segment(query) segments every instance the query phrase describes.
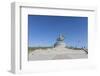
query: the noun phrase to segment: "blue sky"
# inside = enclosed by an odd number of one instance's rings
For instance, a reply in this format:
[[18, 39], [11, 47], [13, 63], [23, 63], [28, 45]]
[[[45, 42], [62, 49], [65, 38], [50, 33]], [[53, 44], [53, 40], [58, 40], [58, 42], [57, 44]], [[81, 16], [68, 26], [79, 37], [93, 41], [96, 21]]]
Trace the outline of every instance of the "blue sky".
[[65, 40], [64, 40], [67, 46], [79, 47], [83, 47], [83, 46], [87, 47], [88, 43], [87, 44], [88, 40], [87, 42], [88, 38], [88, 19], [87, 17], [83, 17], [69, 16], [54, 16], [38, 15], [28, 15], [28, 46], [30, 47], [34, 46], [33, 47], [43, 46], [41, 47], [46, 46], [53, 46], [53, 45], [56, 41], [56, 40], [59, 35], [59, 34], [63, 34], [65, 38]]

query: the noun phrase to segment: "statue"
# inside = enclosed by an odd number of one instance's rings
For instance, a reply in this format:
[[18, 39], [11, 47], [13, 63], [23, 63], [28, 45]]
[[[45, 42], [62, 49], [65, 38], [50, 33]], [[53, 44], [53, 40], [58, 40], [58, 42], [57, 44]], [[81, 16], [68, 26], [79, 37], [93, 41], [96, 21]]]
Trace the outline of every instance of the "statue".
[[56, 44], [55, 42], [54, 47], [64, 47], [62, 48], [66, 47], [66, 44], [64, 42], [64, 36], [61, 34], [60, 34], [56, 41]]
[[57, 39], [57, 41], [64, 41], [64, 37], [61, 33]]

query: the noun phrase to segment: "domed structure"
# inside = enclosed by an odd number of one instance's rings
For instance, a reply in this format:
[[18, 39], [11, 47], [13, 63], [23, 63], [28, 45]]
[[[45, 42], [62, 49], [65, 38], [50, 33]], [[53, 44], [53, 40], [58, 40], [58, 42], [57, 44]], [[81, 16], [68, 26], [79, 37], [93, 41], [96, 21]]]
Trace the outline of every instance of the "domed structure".
[[56, 41], [56, 44], [55, 42], [54, 47], [56, 47], [65, 48], [66, 46], [66, 44], [64, 42], [64, 36], [61, 34], [60, 34]]

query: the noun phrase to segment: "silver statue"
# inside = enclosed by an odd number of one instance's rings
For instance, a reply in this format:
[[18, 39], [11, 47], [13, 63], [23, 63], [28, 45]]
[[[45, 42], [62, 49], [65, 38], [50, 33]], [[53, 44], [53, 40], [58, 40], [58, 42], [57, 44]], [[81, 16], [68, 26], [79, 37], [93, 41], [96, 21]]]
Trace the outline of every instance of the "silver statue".
[[64, 37], [61, 33], [57, 39], [57, 41], [64, 41]]
[[64, 35], [60, 34], [56, 41], [56, 44], [55, 42], [54, 47], [64, 47], [62, 48], [66, 47], [66, 45], [64, 41]]

